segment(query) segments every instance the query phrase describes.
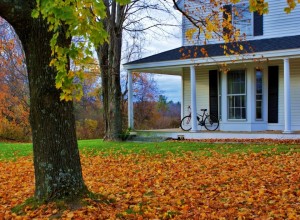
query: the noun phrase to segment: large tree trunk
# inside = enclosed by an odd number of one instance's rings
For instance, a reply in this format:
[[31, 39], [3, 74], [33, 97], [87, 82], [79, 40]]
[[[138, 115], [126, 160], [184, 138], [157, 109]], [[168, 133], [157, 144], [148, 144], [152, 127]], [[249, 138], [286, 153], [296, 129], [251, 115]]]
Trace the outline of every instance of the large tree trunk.
[[111, 43], [113, 46], [113, 59], [111, 75], [112, 75], [112, 91], [114, 95], [113, 100], [113, 105], [116, 107], [113, 109], [114, 121], [114, 136], [119, 135], [119, 139], [122, 132], [122, 107], [121, 102], [122, 94], [121, 90], [120, 73], [121, 58], [122, 36], [122, 29], [120, 30], [114, 30], [115, 32], [111, 38]]
[[109, 69], [108, 64], [109, 66], [108, 57], [108, 51], [109, 47], [108, 43], [104, 43], [104, 44], [99, 46], [97, 49], [97, 54], [99, 62], [101, 73], [102, 98], [103, 106], [103, 116], [105, 127], [104, 132], [105, 130], [105, 135], [104, 139], [106, 140], [111, 139], [111, 135], [110, 135], [112, 128], [112, 121], [110, 120], [111, 116], [110, 111], [110, 104], [111, 95], [110, 90], [112, 82], [109, 72]]
[[[83, 180], [75, 129], [75, 119], [73, 113], [73, 106], [72, 102], [60, 101], [59, 97], [60, 93], [55, 87], [55, 81], [56, 71], [49, 66], [51, 55], [50, 43], [51, 35], [47, 30], [48, 28], [46, 22], [41, 19], [32, 19], [30, 13], [32, 8], [35, 7], [35, 0], [27, 1], [15, 1], [0, 0], [0, 15], [12, 24], [20, 38], [25, 52], [27, 64], [30, 90], [30, 120], [33, 137], [34, 165], [35, 171], [35, 198], [47, 201], [55, 199], [75, 198], [80, 196], [87, 190]], [[68, 45], [69, 40], [61, 40]]]

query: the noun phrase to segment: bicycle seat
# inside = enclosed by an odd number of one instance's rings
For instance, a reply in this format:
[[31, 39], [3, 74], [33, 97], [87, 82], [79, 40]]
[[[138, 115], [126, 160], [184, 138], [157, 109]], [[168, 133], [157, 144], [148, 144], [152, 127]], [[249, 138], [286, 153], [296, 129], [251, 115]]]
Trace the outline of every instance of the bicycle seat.
[[208, 110], [206, 109], [200, 109], [200, 110], [205, 112], [206, 111]]

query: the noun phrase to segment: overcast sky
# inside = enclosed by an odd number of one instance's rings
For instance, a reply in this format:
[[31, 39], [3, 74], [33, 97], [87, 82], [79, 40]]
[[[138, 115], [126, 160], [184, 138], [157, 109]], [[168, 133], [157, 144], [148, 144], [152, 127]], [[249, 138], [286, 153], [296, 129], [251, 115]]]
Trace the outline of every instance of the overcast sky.
[[[181, 102], [181, 77], [177, 76], [164, 75], [156, 74], [155, 77], [156, 80], [160, 91], [162, 91], [164, 96], [165, 95], [168, 99], [166, 100], [176, 102]], [[161, 52], [179, 47], [181, 46], [181, 39], [171, 38], [167, 39], [169, 40], [153, 42], [153, 44], [149, 45], [153, 51], [154, 50], [157, 49], [156, 53], [157, 52]]]
[[[172, 0], [166, 0], [162, 1], [158, 0], [149, 0], [149, 2], [154, 3], [158, 3], [161, 5], [164, 1], [164, 7], [170, 11], [170, 12], [161, 11], [156, 9], [143, 12], [147, 14], [136, 14], [142, 18], [149, 17], [152, 19], [140, 19], [142, 26], [146, 29], [142, 34], [135, 38], [130, 37], [127, 35], [132, 43], [132, 39], [139, 39], [142, 47], [141, 52], [139, 55], [143, 58], [163, 52], [169, 50], [180, 47], [182, 39], [181, 38], [181, 13], [174, 9]], [[178, 76], [162, 75], [155, 74], [154, 77], [157, 83], [159, 91], [162, 91], [162, 95], [166, 96], [168, 101], [181, 102], [181, 77]], [[131, 61], [138, 59], [132, 57]], [[146, 27], [156, 26], [151, 28], [146, 28]], [[157, 25], [157, 22], [163, 26]], [[135, 17], [134, 19], [139, 20]]]
[[[142, 56], [145, 57], [176, 48], [181, 46], [182, 39], [181, 38], [181, 29], [177, 27], [165, 27], [168, 31], [175, 36], [170, 35], [166, 36], [154, 37], [148, 37], [145, 47], [146, 47], [144, 51], [147, 51]], [[160, 91], [162, 91], [164, 95], [169, 99], [166, 101], [181, 102], [181, 77], [177, 76], [163, 75], [155, 74], [155, 78], [157, 82]], [[181, 14], [177, 13], [177, 17], [181, 18]], [[174, 24], [178, 24], [174, 18]]]

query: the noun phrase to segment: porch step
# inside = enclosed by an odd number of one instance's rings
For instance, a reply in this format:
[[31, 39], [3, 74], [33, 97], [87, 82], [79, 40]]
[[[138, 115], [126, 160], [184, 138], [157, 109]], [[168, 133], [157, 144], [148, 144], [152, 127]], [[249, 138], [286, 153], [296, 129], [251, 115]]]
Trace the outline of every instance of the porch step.
[[127, 140], [127, 141], [134, 142], [162, 142], [168, 139], [169, 138], [157, 136], [141, 136], [133, 135], [129, 135], [129, 136]]

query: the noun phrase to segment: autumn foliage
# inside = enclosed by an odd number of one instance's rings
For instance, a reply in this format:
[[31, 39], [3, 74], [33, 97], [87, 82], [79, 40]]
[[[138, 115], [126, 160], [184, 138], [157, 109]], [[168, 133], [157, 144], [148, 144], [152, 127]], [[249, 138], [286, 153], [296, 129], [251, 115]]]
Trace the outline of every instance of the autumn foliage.
[[213, 152], [211, 157], [188, 152], [183, 155], [168, 154], [164, 156], [160, 155], [136, 154], [86, 155], [82, 157], [82, 163], [85, 181], [90, 190], [103, 195], [103, 199], [98, 201], [87, 199], [87, 205], [75, 210], [61, 210], [53, 204], [47, 204], [35, 210], [26, 207], [24, 216], [18, 216], [10, 211], [12, 207], [23, 202], [27, 198], [33, 195], [34, 187], [34, 174], [31, 158], [21, 158], [15, 161], [0, 162], [0, 219], [45, 219], [50, 217], [66, 219], [300, 219], [300, 190], [299, 186], [300, 178], [300, 155], [296, 151], [280, 155], [275, 152], [269, 152], [242, 154], [233, 154], [223, 155]]
[[24, 62], [24, 55], [18, 38], [12, 29], [11, 26], [0, 17], [0, 138], [19, 140], [28, 140], [30, 136], [29, 115], [29, 92], [26, 68]]

